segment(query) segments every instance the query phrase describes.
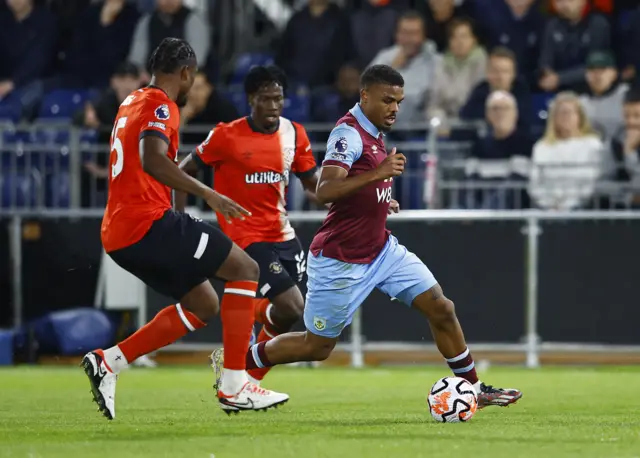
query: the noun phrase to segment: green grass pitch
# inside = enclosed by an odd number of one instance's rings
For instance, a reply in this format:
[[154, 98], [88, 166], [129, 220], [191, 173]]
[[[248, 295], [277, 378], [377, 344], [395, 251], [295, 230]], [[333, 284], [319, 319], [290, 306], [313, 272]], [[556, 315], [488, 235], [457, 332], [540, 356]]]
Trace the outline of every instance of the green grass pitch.
[[518, 404], [509, 408], [489, 408], [480, 412], [467, 424], [438, 424], [428, 414], [425, 397], [432, 383], [449, 372], [444, 367], [363, 369], [306, 369], [278, 368], [268, 376], [266, 386], [290, 393], [292, 399], [282, 409], [266, 412], [248, 412], [228, 417], [219, 410], [214, 400], [208, 366], [196, 367], [177, 367], [146, 370], [133, 369], [121, 374], [117, 393], [117, 418], [111, 422], [100, 416], [91, 400], [88, 382], [80, 368], [21, 367], [0, 370], [0, 457], [51, 458], [133, 457], [246, 458], [290, 457], [301, 458], [330, 457], [334, 458], [491, 457], [528, 457], [545, 458], [568, 457], [640, 457], [640, 368], [548, 368], [533, 371], [519, 368], [491, 368], [483, 374], [486, 382], [523, 389], [524, 397]]

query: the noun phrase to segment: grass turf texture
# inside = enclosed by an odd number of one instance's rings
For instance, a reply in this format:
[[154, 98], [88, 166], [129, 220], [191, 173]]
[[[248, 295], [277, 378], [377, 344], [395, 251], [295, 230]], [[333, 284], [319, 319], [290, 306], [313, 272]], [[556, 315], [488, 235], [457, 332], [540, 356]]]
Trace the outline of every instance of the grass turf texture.
[[464, 455], [474, 457], [640, 457], [640, 368], [548, 368], [533, 371], [513, 368], [492, 368], [484, 374], [487, 383], [522, 388], [525, 397], [511, 408], [486, 408], [465, 424], [440, 424], [433, 421], [428, 412], [425, 397], [432, 383], [448, 373], [445, 367], [372, 369], [300, 369], [280, 368], [269, 375], [266, 386], [290, 393], [292, 399], [282, 408], [266, 412], [247, 412], [229, 417], [219, 410], [214, 400], [208, 366], [165, 368], [149, 370], [134, 369], [123, 373], [118, 384], [116, 419], [111, 423], [99, 414], [89, 392], [89, 384], [80, 368], [21, 367], [0, 370], [0, 457], [48, 458], [53, 457], [187, 457], [191, 458], [272, 457], [312, 458], [317, 457], [449, 457]]

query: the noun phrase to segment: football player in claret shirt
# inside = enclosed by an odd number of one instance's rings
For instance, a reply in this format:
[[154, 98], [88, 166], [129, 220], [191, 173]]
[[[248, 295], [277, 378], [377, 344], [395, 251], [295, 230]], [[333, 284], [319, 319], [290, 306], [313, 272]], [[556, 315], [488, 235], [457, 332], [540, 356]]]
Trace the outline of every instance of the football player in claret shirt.
[[[151, 57], [149, 65], [153, 72], [150, 86], [134, 92], [125, 99], [119, 108], [111, 138], [110, 175], [109, 195], [101, 232], [104, 249], [115, 262], [157, 291], [176, 300], [176, 304], [161, 310], [154, 319], [124, 341], [109, 349], [92, 351], [83, 357], [82, 365], [90, 382], [94, 398], [103, 414], [110, 419], [115, 418], [115, 390], [118, 373], [137, 358], [174, 342], [189, 332], [202, 327], [222, 308], [223, 338], [227, 351], [218, 397], [221, 408], [228, 413], [269, 408], [287, 401], [288, 395], [264, 390], [248, 380], [245, 368], [245, 354], [250, 341], [254, 318], [254, 305], [259, 269], [256, 263], [216, 227], [172, 209], [170, 190], [174, 189], [201, 197], [224, 219], [251, 217], [250, 213], [235, 202], [188, 175], [177, 166], [179, 117], [178, 105], [183, 104], [194, 80], [197, 64], [194, 50], [183, 40], [168, 37], [162, 41]], [[221, 305], [210, 282], [212, 276], [226, 281]]]
[[[227, 124], [217, 124], [202, 144], [179, 165], [193, 173], [197, 169], [196, 165], [214, 168], [214, 189], [231, 198], [251, 212], [252, 217], [230, 224], [218, 215], [219, 226], [235, 243], [246, 251], [260, 266], [259, 292], [263, 298], [256, 301], [256, 318], [263, 326], [257, 340], [263, 342], [288, 331], [302, 317], [304, 306], [303, 297], [297, 285], [303, 278], [305, 270], [305, 253], [288, 219], [285, 208], [287, 187], [292, 173], [297, 176], [308, 191], [315, 193], [318, 178], [316, 164], [305, 128], [281, 116], [284, 104], [285, 76], [279, 68], [257, 66], [250, 70], [244, 83], [251, 109], [251, 115]], [[255, 382], [261, 381], [270, 368], [255, 368], [249, 371], [250, 379]], [[211, 355], [216, 368], [223, 357], [220, 350]], [[216, 386], [219, 382], [220, 371], [216, 375]]]
[[406, 249], [386, 228], [387, 213], [398, 211], [398, 204], [391, 197], [393, 178], [403, 174], [406, 159], [394, 149], [388, 154], [382, 136], [392, 128], [404, 96], [404, 80], [398, 72], [389, 66], [376, 65], [366, 69], [361, 78], [361, 100], [339, 121], [330, 135], [316, 193], [319, 203], [332, 202], [329, 213], [311, 244], [307, 268], [308, 278], [304, 320], [307, 332], [283, 334], [270, 341], [255, 344], [249, 350], [247, 367], [265, 367], [291, 362], [324, 360], [330, 355], [343, 329], [350, 324], [354, 313], [374, 288], [418, 310], [427, 318], [438, 348], [455, 375], [469, 381], [477, 391], [479, 408], [491, 405], [504, 406], [515, 402], [523, 395], [519, 390], [495, 388], [480, 382], [452, 302], [443, 293], [433, 274], [417, 256]]

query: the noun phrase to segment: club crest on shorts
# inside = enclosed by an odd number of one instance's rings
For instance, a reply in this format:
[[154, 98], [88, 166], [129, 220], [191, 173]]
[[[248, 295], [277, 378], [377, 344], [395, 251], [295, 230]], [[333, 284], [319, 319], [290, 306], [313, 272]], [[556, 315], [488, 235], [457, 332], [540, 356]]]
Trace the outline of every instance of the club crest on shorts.
[[158, 119], [163, 120], [168, 120], [170, 117], [170, 111], [168, 105], [164, 104], [162, 105], [161, 105], [155, 109], [155, 115]]
[[323, 331], [326, 327], [326, 320], [323, 318], [319, 318], [321, 317], [314, 316], [313, 320], [314, 328], [319, 331]]
[[270, 271], [275, 274], [280, 274], [283, 270], [283, 268], [281, 264], [277, 262], [272, 262], [271, 264], [270, 262], [269, 269]]

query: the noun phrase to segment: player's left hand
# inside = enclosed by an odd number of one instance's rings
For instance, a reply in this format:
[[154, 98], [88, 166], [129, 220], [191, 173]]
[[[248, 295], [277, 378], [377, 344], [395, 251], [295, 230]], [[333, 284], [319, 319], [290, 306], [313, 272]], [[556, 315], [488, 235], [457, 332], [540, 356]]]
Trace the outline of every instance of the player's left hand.
[[230, 224], [232, 223], [232, 219], [238, 218], [244, 220], [246, 216], [251, 216], [250, 212], [231, 199], [223, 195], [216, 192], [211, 192], [207, 198], [205, 199], [208, 205], [217, 213], [221, 214], [226, 221]]
[[398, 213], [400, 209], [400, 205], [399, 204], [396, 200], [392, 199], [389, 206], [388, 213], [390, 215], [394, 213]]

